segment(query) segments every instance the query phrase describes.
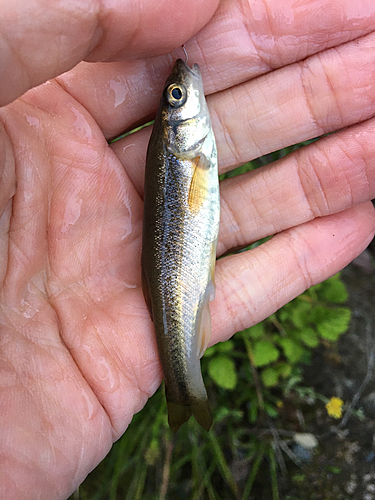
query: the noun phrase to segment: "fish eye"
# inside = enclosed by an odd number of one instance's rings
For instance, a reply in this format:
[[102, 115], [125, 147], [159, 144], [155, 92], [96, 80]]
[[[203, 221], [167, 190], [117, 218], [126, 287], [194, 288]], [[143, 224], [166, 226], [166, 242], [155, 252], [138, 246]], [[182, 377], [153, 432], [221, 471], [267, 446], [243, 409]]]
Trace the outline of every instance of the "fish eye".
[[182, 92], [180, 88], [176, 87], [172, 89], [171, 94], [174, 99], [179, 100], [180, 100], [182, 96]]
[[187, 93], [185, 87], [182, 85], [176, 84], [172, 84], [167, 87], [166, 92], [166, 97], [169, 104], [174, 107], [179, 107], [183, 105], [186, 101]]

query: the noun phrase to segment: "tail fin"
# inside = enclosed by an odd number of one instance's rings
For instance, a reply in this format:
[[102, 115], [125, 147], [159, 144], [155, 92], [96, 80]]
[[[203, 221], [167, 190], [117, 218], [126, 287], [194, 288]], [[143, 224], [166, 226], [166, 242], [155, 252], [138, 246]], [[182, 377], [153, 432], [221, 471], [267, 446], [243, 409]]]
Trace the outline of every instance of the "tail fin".
[[198, 402], [188, 406], [179, 403], [175, 403], [167, 401], [168, 411], [168, 422], [173, 432], [176, 432], [183, 423], [189, 420], [190, 416], [194, 416], [197, 422], [208, 432], [212, 424], [212, 418], [210, 408], [207, 400], [203, 401], [198, 401]]

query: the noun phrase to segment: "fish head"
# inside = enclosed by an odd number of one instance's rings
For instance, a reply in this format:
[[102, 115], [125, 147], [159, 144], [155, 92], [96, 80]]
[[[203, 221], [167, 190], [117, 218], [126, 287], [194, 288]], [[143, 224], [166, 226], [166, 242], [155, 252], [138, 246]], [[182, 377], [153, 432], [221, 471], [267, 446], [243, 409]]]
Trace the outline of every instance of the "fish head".
[[211, 126], [209, 114], [204, 94], [203, 83], [201, 73], [198, 64], [194, 64], [191, 68], [182, 60], [178, 59], [165, 85], [160, 104], [161, 117], [164, 134], [164, 141], [168, 150], [177, 156], [189, 157], [193, 158], [199, 151], [205, 139], [211, 130]]

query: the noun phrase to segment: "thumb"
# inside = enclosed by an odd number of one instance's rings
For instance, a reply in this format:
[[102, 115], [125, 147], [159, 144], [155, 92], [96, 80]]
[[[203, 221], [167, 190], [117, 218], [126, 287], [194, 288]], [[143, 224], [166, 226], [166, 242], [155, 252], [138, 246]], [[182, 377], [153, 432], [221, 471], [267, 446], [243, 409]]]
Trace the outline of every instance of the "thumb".
[[39, 0], [0, 0], [0, 65], [3, 77], [0, 89], [0, 106], [9, 103], [29, 89], [71, 69], [81, 61], [103, 61], [126, 58], [150, 57], [168, 52], [186, 41], [203, 27], [213, 15], [220, 0], [145, 0], [141, 2], [137, 0], [116, 1], [112, 0], [66, 0], [43, 2]]

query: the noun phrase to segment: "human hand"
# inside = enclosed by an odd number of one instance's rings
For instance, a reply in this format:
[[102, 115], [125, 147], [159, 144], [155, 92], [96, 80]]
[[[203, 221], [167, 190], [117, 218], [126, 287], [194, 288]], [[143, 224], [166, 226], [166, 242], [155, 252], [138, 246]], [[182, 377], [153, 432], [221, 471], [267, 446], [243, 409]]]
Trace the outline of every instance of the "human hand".
[[[16, 23], [9, 23], [16, 8], [11, 2], [2, 13], [2, 32], [10, 50], [3, 52], [1, 102], [5, 104], [29, 88], [72, 68], [81, 60], [115, 60], [108, 63], [83, 63], [0, 110], [2, 158], [1, 231], [2, 320], [0, 360], [1, 428], [0, 497], [7, 499], [65, 499], [105, 455], [160, 383], [162, 377], [152, 327], [140, 286], [143, 174], [149, 127], [108, 146], [106, 140], [153, 117], [164, 81], [175, 59], [182, 56], [181, 48], [166, 56], [158, 56], [178, 46], [202, 27], [213, 12], [217, 2], [174, 2], [151, 2], [141, 16], [136, 2], [111, 10], [103, 2], [100, 14], [70, 2], [54, 11], [34, 5], [24, 15], [40, 24], [32, 27], [19, 13]], [[250, 159], [324, 133], [345, 128], [269, 166], [222, 183], [222, 215], [218, 255], [271, 234], [277, 236], [252, 251], [226, 257], [217, 262], [217, 295], [211, 306], [213, 328], [212, 343], [228, 338], [237, 331], [260, 321], [307, 288], [337, 272], [363, 250], [374, 235], [375, 219], [370, 199], [374, 197], [375, 33], [375, 6], [367, 2], [317, 0], [293, 7], [292, 2], [262, 4], [225, 0], [206, 27], [186, 44], [190, 62], [201, 66], [217, 141], [221, 173]]]

